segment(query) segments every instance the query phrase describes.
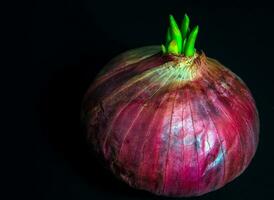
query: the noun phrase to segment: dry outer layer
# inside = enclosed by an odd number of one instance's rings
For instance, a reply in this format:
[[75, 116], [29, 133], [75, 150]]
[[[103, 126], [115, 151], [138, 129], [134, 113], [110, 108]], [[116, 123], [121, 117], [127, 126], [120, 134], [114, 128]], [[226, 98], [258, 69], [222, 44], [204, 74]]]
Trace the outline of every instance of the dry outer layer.
[[248, 165], [255, 153], [258, 144], [259, 126], [258, 115], [255, 104], [250, 92], [242, 80], [215, 60], [207, 57], [202, 53], [190, 58], [180, 56], [162, 55], [158, 46], [151, 46], [129, 51], [116, 58], [107, 66], [90, 87], [83, 101], [83, 118], [86, 123], [88, 140], [104, 159], [113, 173], [133, 187], [149, 191], [158, 195], [175, 196], [197, 196], [220, 188], [241, 174]]

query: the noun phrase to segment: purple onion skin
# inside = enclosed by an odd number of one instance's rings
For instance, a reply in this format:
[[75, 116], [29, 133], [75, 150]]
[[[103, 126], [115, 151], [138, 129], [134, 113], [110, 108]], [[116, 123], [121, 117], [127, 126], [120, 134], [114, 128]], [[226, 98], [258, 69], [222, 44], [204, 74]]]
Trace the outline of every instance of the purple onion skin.
[[150, 46], [126, 52], [109, 63], [97, 77], [84, 97], [82, 114], [86, 127], [88, 141], [102, 157], [112, 172], [131, 186], [138, 189], [146, 190], [158, 195], [187, 197], [188, 196], [198, 196], [220, 188], [240, 175], [247, 167], [251, 161], [257, 149], [259, 136], [259, 119], [255, 103], [249, 90], [242, 80], [216, 60], [206, 57], [204, 53], [197, 54], [187, 67], [182, 66], [188, 61], [184, 57], [160, 54], [158, 46]]

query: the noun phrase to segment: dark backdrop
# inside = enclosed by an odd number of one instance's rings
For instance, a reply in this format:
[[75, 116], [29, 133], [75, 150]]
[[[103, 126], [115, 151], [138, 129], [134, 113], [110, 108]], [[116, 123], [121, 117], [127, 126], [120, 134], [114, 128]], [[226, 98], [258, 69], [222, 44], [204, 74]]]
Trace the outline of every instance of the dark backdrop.
[[38, 199], [142, 199], [166, 199], [162, 197], [157, 197], [141, 191], [137, 191], [118, 181], [107, 171], [103, 169], [93, 155], [89, 155], [80, 126], [80, 104], [84, 93], [94, 77], [105, 64], [114, 56], [126, 50], [137, 47], [154, 44], [159, 44], [163, 42], [168, 21], [168, 14], [173, 14], [178, 19], [182, 18], [185, 12], [190, 16], [192, 25], [199, 24], [200, 28], [197, 44], [197, 48], [202, 50], [209, 56], [217, 59], [242, 78], [250, 89], [256, 101], [261, 120], [259, 148], [250, 166], [241, 176], [221, 189], [196, 199], [267, 199], [271, 198], [273, 187], [274, 154], [273, 149], [274, 133], [273, 122], [274, 118], [273, 71], [273, 30], [274, 10], [270, 3], [261, 1], [240, 3], [236, 1], [221, 1], [217, 3], [201, 1], [168, 0], [164, 1], [159, 0], [119, 1], [96, 0], [60, 1], [40, 0], [27, 4], [27, 8], [18, 18], [26, 15], [26, 21], [22, 20], [27, 34], [22, 40], [27, 41], [27, 46], [30, 51], [28, 55], [29, 61], [25, 66], [19, 65], [15, 66], [16, 76], [16, 104], [25, 111], [16, 113], [12, 119], [21, 123], [22, 127], [14, 126], [16, 132], [27, 140], [22, 149], [14, 147], [20, 155], [14, 171], [20, 168], [25, 178], [19, 186], [22, 190]]

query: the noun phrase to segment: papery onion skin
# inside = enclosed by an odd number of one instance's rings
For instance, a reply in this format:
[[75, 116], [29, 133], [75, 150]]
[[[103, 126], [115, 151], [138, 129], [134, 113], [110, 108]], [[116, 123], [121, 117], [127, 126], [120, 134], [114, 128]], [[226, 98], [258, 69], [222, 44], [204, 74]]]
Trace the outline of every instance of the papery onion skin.
[[126, 52], [108, 64], [90, 87], [84, 98], [82, 114], [86, 127], [88, 140], [98, 153], [102, 156], [113, 173], [133, 187], [149, 191], [155, 194], [167, 196], [198, 196], [220, 188], [241, 174], [249, 164], [255, 153], [258, 145], [259, 127], [258, 113], [251, 93], [241, 79], [214, 59], [208, 58], [202, 53], [197, 53], [188, 67], [181, 66], [183, 57], [161, 54], [159, 46], [150, 46]]

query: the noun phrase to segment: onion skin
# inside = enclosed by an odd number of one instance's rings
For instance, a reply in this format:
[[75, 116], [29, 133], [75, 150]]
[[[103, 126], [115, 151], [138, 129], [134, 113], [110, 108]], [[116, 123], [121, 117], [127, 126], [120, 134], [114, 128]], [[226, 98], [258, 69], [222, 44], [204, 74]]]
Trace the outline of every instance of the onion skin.
[[220, 188], [240, 175], [250, 163], [257, 149], [259, 136], [259, 119], [255, 103], [250, 92], [241, 79], [214, 59], [206, 57], [204, 53], [197, 54], [188, 67], [182, 67], [179, 63], [185, 63], [184, 57], [161, 54], [159, 46], [150, 46], [126, 52], [108, 64], [92, 84], [84, 97], [82, 114], [86, 127], [88, 141], [103, 159], [114, 174], [134, 188], [146, 190], [158, 195], [171, 196], [198, 196]]

